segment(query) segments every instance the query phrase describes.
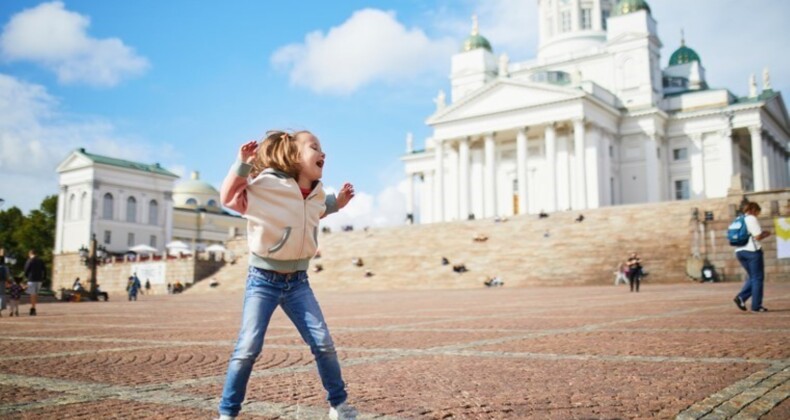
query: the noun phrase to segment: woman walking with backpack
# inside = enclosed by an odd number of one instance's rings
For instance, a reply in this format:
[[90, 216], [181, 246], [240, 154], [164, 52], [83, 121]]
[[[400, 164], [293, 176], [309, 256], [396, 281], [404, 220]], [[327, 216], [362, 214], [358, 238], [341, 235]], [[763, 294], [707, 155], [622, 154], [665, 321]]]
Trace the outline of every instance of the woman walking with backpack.
[[751, 308], [751, 312], [767, 312], [768, 310], [762, 306], [763, 294], [764, 270], [764, 261], [762, 248], [759, 241], [770, 235], [768, 231], [763, 231], [757, 218], [761, 211], [761, 207], [756, 203], [750, 202], [744, 206], [743, 210], [745, 214], [744, 221], [749, 234], [749, 238], [745, 245], [736, 248], [735, 253], [736, 257], [747, 272], [747, 277], [742, 289], [734, 299], [735, 304], [743, 311], [747, 311], [746, 302], [750, 297], [752, 299]]

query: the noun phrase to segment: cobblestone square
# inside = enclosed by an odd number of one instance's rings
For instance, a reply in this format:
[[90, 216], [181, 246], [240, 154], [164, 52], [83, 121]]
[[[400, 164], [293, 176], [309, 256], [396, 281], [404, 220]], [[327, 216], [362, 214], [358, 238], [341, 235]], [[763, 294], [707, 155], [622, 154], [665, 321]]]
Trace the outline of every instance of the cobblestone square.
[[[767, 284], [765, 305], [771, 312], [759, 314], [739, 311], [731, 300], [740, 287], [739, 283], [655, 285], [647, 283], [640, 293], [629, 293], [627, 286], [359, 292], [316, 291], [337, 346], [352, 403], [364, 419], [488, 419], [743, 418], [788, 419], [790, 410], [790, 284]], [[102, 418], [209, 419], [215, 415], [228, 361], [239, 326], [242, 294], [188, 294], [144, 296], [134, 303], [114, 294], [109, 302], [41, 303], [38, 317], [0, 318], [0, 419], [89, 419]], [[247, 399], [240, 418], [281, 419], [324, 419], [328, 410], [311, 353], [282, 311], [276, 313], [249, 385]]]

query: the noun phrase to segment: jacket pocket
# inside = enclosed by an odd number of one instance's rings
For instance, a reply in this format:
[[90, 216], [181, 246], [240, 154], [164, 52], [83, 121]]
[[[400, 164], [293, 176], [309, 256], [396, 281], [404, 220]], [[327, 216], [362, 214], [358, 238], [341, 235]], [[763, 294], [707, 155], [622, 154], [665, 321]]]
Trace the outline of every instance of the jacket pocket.
[[273, 253], [278, 251], [284, 246], [288, 239], [291, 233], [292, 228], [290, 227], [285, 227], [283, 235], [280, 240], [271, 247], [268, 250], [269, 253]]

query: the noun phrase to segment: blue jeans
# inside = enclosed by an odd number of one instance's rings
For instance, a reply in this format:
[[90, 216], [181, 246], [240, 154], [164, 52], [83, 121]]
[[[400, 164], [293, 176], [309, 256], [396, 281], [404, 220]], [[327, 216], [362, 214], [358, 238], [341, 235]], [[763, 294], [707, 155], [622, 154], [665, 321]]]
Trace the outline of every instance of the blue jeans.
[[332, 406], [338, 405], [346, 400], [347, 396], [335, 347], [318, 303], [309, 284], [306, 272], [302, 271], [289, 274], [281, 274], [251, 266], [249, 269], [242, 315], [242, 322], [236, 346], [230, 360], [226, 379], [219, 407], [220, 414], [234, 416], [238, 415], [246, 393], [246, 389], [252, 370], [254, 362], [261, 352], [265, 334], [274, 310], [280, 305], [295, 325], [304, 341], [308, 344], [315, 359], [322, 383], [328, 394], [327, 399]]
[[751, 307], [752, 310], [757, 310], [762, 307], [763, 294], [764, 266], [763, 251], [759, 250], [755, 252], [749, 251], [737, 251], [736, 257], [747, 272], [747, 278], [742, 289], [737, 296], [745, 302], [751, 297], [752, 298]]

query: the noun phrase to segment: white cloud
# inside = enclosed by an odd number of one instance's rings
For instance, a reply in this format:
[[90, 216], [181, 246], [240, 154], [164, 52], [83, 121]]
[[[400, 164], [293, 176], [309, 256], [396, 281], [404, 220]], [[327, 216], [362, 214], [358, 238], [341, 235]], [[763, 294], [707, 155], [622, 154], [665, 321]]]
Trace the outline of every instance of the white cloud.
[[0, 37], [0, 52], [3, 58], [9, 61], [29, 61], [39, 64], [56, 73], [59, 81], [65, 84], [83, 83], [96, 86], [113, 86], [119, 83], [122, 79], [139, 75], [145, 72], [149, 66], [147, 59], [138, 55], [118, 38], [97, 39], [91, 37], [86, 33], [91, 21], [88, 17], [66, 10], [62, 2], [56, 1], [42, 4], [14, 15], [5, 26]]
[[45, 196], [57, 193], [57, 179], [55, 168], [73, 149], [85, 147], [89, 152], [143, 162], [153, 162], [159, 159], [173, 157], [173, 148], [167, 145], [152, 145], [143, 141], [118, 134], [111, 122], [97, 118], [89, 117], [76, 118], [62, 114], [59, 110], [59, 101], [48, 93], [44, 87], [24, 82], [7, 75], [0, 73], [0, 177], [2, 181], [1, 198], [5, 200], [4, 209], [14, 205], [25, 211], [38, 207]]
[[[355, 229], [361, 229], [365, 227], [381, 227], [403, 225], [405, 222], [407, 181], [403, 180], [396, 185], [391, 185], [375, 195], [363, 192], [358, 192], [345, 208], [323, 219], [321, 224], [328, 227], [334, 231], [340, 231], [342, 226], [353, 225]], [[326, 188], [327, 193], [337, 193], [334, 188]]]
[[376, 82], [392, 82], [407, 81], [427, 72], [446, 72], [449, 67], [449, 56], [457, 47], [457, 41], [450, 38], [431, 39], [419, 28], [408, 29], [396, 19], [394, 12], [387, 12], [375, 9], [364, 9], [355, 12], [351, 17], [339, 26], [332, 28], [325, 34], [319, 31], [307, 34], [303, 43], [286, 45], [273, 53], [271, 61], [274, 66], [288, 71], [291, 83], [308, 88], [318, 93], [343, 94], [351, 93], [363, 86]]
[[[537, 28], [538, 20], [537, 5], [535, 1], [512, 0], [487, 0], [479, 2], [476, 11], [479, 16], [480, 31], [491, 43], [495, 54], [507, 53], [512, 58], [532, 58], [537, 50], [538, 40], [538, 32]], [[472, 25], [467, 22], [467, 32]]]

